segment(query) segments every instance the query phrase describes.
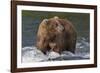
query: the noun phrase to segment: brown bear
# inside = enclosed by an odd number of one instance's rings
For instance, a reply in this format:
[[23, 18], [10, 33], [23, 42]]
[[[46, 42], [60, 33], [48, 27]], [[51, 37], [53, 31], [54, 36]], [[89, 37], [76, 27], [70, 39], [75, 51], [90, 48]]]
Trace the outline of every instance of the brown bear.
[[39, 26], [39, 28], [37, 34], [37, 42], [36, 44], [37, 48], [41, 50], [42, 52], [46, 54], [46, 52], [51, 50], [57, 52], [57, 53], [61, 53], [61, 52], [66, 50], [71, 52], [73, 53], [75, 52], [76, 44], [77, 35], [76, 30], [70, 21], [66, 19], [60, 19], [59, 17], [55, 16], [55, 17], [48, 19], [44, 19]]

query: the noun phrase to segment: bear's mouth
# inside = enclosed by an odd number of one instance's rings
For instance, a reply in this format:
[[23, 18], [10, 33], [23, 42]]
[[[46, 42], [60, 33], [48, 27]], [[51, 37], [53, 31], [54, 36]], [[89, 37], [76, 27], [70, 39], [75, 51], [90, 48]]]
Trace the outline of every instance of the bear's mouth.
[[56, 43], [49, 43], [49, 46], [52, 48], [50, 49], [54, 49], [56, 47]]

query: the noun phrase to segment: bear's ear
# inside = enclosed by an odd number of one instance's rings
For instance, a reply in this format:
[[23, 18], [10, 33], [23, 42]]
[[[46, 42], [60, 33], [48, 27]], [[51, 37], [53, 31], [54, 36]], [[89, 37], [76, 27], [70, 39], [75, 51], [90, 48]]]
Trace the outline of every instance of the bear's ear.
[[59, 19], [59, 17], [58, 16], [54, 16], [54, 19]]
[[48, 20], [49, 19], [44, 19], [42, 22], [42, 24], [47, 24]]
[[47, 22], [48, 22], [48, 19], [45, 19], [42, 21]]

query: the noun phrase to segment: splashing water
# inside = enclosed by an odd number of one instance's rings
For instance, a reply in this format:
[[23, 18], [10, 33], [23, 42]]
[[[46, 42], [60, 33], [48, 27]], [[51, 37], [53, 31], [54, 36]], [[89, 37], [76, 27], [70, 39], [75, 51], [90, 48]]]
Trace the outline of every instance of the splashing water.
[[51, 61], [55, 61], [60, 60], [58, 61], [67, 60], [76, 60], [89, 59], [90, 55], [89, 53], [90, 51], [89, 40], [88, 42], [86, 38], [78, 38], [78, 41], [77, 41], [75, 54], [74, 54], [69, 51], [64, 51], [60, 54], [57, 53], [52, 51], [51, 52], [47, 52], [47, 54], [45, 55], [39, 50], [34, 46], [30, 46], [22, 48], [22, 62], [36, 62]]

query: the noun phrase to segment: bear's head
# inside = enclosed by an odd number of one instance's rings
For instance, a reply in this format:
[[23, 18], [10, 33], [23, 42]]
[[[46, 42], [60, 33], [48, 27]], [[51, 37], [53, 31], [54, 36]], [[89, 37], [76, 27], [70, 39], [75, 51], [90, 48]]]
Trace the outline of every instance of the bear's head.
[[64, 29], [64, 27], [59, 20], [60, 20], [59, 17], [56, 16], [52, 18], [46, 20], [47, 30], [48, 28], [49, 33], [58, 32], [62, 32]]

